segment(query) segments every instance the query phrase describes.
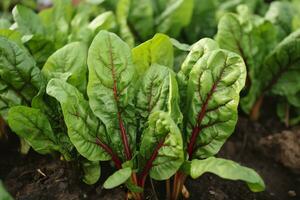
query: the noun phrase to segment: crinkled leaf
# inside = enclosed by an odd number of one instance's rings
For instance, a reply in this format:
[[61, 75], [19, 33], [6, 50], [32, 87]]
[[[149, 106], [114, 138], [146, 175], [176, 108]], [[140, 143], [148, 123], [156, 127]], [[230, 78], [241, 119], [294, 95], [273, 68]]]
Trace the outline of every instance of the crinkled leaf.
[[108, 154], [96, 143], [101, 142], [108, 143], [106, 136], [106, 131], [104, 126], [94, 115], [89, 106], [88, 101], [86, 101], [81, 93], [73, 86], [59, 79], [53, 79], [48, 82], [47, 88], [47, 93], [55, 98], [60, 102], [64, 116], [64, 120], [68, 129], [68, 134], [72, 142], [76, 148], [79, 153], [86, 158], [91, 161], [108, 160], [109, 158]]
[[158, 111], [151, 114], [148, 121], [147, 126], [142, 135], [141, 143], [140, 148], [140, 161], [141, 169], [146, 170], [150, 170], [150, 177], [156, 180], [164, 180], [170, 178], [179, 168], [183, 162], [184, 158], [183, 147], [183, 143], [180, 130], [179, 129], [172, 119], [169, 114], [161, 111]]
[[162, 65], [168, 67], [172, 69], [173, 67], [174, 59], [173, 46], [169, 37], [163, 34], [156, 34], [153, 38], [149, 40], [134, 48], [133, 48], [132, 52], [133, 56], [133, 61], [136, 67], [137, 72], [141, 75], [142, 75], [149, 69], [151, 65], [156, 63], [157, 64]]
[[17, 24], [18, 30], [24, 34], [24, 35], [39, 34], [44, 34], [44, 28], [42, 24], [42, 22], [38, 15], [33, 11], [30, 9], [26, 7], [21, 5], [16, 5], [18, 6], [15, 6], [12, 12], [14, 19]]
[[237, 108], [239, 101], [239, 93], [244, 86], [246, 73], [245, 64], [240, 56], [231, 52], [223, 50], [214, 50], [200, 58], [194, 66], [190, 73], [188, 82], [187, 93], [187, 98], [185, 110], [185, 119], [186, 133], [188, 145], [188, 154], [197, 158], [205, 158], [216, 154], [223, 144], [233, 131], [237, 120]]
[[211, 173], [215, 174], [220, 177], [231, 180], [240, 180], [246, 182], [250, 190], [254, 192], [260, 192], [265, 189], [265, 185], [261, 177], [252, 169], [244, 167], [233, 161], [214, 157], [210, 157], [203, 160], [197, 160], [195, 159], [188, 163], [186, 163], [183, 167], [190, 176], [195, 179], [199, 177], [205, 173]]
[[218, 49], [218, 45], [214, 40], [207, 38], [203, 38], [196, 43], [192, 45], [191, 49], [189, 53], [183, 62], [181, 66], [180, 70], [177, 75], [177, 77], [179, 88], [181, 99], [181, 104], [184, 105], [186, 101], [187, 89], [187, 84], [189, 77], [190, 72], [198, 60], [203, 56], [209, 52], [213, 50]]
[[121, 129], [125, 128], [127, 140], [133, 150], [136, 136], [135, 114], [133, 100], [135, 95], [134, 88], [135, 87], [134, 82], [136, 74], [134, 65], [132, 63], [130, 47], [116, 35], [105, 31], [100, 31], [91, 44], [88, 55], [89, 79], [87, 91], [91, 108], [97, 117], [101, 119], [107, 128], [108, 136], [111, 141], [110, 146], [119, 154], [123, 154], [123, 146], [120, 135]]
[[35, 62], [31, 56], [22, 48], [15, 43], [5, 38], [0, 37], [0, 89], [1, 93], [0, 98], [0, 109], [1, 114], [5, 119], [7, 110], [11, 106], [24, 104], [25, 105], [30, 105], [32, 99], [38, 92], [43, 82], [40, 72], [40, 70], [36, 67]]
[[99, 179], [101, 174], [101, 168], [99, 162], [100, 161], [93, 161], [85, 160], [81, 163], [84, 174], [83, 181], [87, 184], [91, 185], [96, 183]]
[[87, 80], [87, 48], [85, 44], [80, 42], [74, 42], [69, 44], [58, 50], [49, 57], [42, 70], [42, 72], [49, 81], [52, 78], [56, 77], [57, 73], [70, 73], [70, 76], [67, 81], [78, 89], [84, 94], [86, 90]]
[[51, 153], [59, 149], [56, 139], [46, 115], [40, 111], [40, 110], [24, 106], [15, 106], [10, 109], [8, 115], [8, 123], [11, 129], [19, 136], [25, 139], [30, 145], [33, 149], [39, 153], [44, 154]]
[[132, 173], [132, 169], [128, 167], [126, 168], [124, 168], [117, 171], [115, 173], [108, 177], [108, 179], [104, 182], [103, 187], [106, 189], [111, 189], [116, 187], [126, 182], [130, 177]]
[[181, 118], [182, 118], [180, 110], [178, 106], [179, 102], [179, 98], [177, 84], [174, 72], [167, 67], [161, 65], [153, 64], [147, 71], [142, 79], [137, 95], [136, 105], [137, 109], [138, 116], [140, 117], [140, 128], [144, 127], [147, 121], [149, 116], [152, 112], [159, 111], [165, 111], [174, 114], [174, 119], [177, 123], [181, 122]]

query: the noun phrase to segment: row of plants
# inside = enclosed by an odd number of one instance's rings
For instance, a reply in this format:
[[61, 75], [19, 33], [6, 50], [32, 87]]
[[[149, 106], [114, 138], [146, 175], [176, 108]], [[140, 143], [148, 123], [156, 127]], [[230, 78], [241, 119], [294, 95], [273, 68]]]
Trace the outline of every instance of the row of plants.
[[[101, 173], [101, 162], [109, 161], [117, 169], [104, 183], [103, 187], [109, 189], [124, 184], [133, 199], [142, 199], [147, 178], [166, 182], [166, 198], [178, 200], [187, 177], [196, 178], [207, 172], [215, 174], [225, 179], [245, 181], [250, 189], [255, 192], [264, 190], [264, 182], [255, 171], [232, 161], [215, 157], [226, 140], [233, 133], [238, 117], [238, 107], [241, 93], [241, 108], [254, 119], [258, 118], [263, 96], [270, 95], [278, 98], [278, 115], [288, 124], [298, 123], [299, 93], [298, 85], [299, 45], [298, 17], [293, 6], [296, 2], [274, 2], [270, 5], [262, 1], [240, 1], [212, 1], [208, 3], [196, 0], [157, 1], [149, 0], [142, 4], [135, 0], [103, 1], [92, 1], [84, 2], [75, 7], [67, 0], [55, 0], [53, 6], [37, 13], [29, 8], [22, 5], [15, 6], [12, 11], [13, 21], [0, 19], [0, 112], [3, 119], [20, 138], [23, 154], [31, 147], [38, 153], [60, 156], [67, 162], [76, 162], [81, 169], [83, 181], [88, 184], [94, 184], [99, 180]], [[202, 23], [197, 23], [200, 14], [205, 15], [204, 22], [212, 20], [211, 27], [204, 28]], [[205, 38], [195, 41], [203, 36], [212, 36], [216, 33], [215, 39]], [[297, 112], [289, 113], [290, 108]]]

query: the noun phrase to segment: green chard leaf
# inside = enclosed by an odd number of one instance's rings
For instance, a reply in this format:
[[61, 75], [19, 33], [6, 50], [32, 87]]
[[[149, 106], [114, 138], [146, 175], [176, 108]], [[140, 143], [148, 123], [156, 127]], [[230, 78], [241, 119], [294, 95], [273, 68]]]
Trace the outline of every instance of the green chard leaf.
[[237, 120], [237, 108], [239, 100], [239, 93], [244, 86], [246, 74], [245, 64], [240, 56], [234, 53], [224, 50], [219, 49], [206, 54], [196, 62], [189, 75], [187, 90], [187, 96], [184, 117], [184, 123], [188, 146], [188, 153], [190, 158], [206, 158], [215, 155], [219, 150], [223, 144], [233, 131]]
[[101, 168], [99, 162], [100, 161], [93, 161], [85, 160], [81, 162], [82, 168], [84, 173], [83, 180], [85, 183], [91, 185], [96, 183], [99, 179], [101, 175]]
[[[216, 39], [221, 48], [238, 53], [244, 60], [249, 74], [248, 77], [249, 81], [253, 81], [260, 72], [260, 69], [263, 64], [265, 58], [269, 52], [273, 49], [277, 42], [276, 35], [277, 32], [274, 26], [269, 22], [260, 17], [256, 16], [252, 14], [236, 14], [228, 13], [223, 16], [220, 20], [218, 26], [218, 31]], [[247, 10], [242, 13], [247, 13]]]
[[29, 8], [26, 7], [21, 5], [17, 5], [12, 11], [15, 22], [16, 20], [18, 30], [24, 35], [43, 35], [44, 33], [44, 28], [41, 20], [37, 14]]
[[[125, 153], [127, 159], [130, 160], [131, 152], [129, 152], [135, 148], [136, 126], [134, 104], [136, 75], [134, 66], [132, 62], [130, 47], [116, 35], [105, 31], [100, 31], [94, 39], [90, 47], [88, 55], [89, 78], [87, 92], [91, 108], [95, 114], [105, 125], [107, 129], [108, 136], [111, 140], [110, 145], [114, 151], [116, 151], [123, 158]], [[124, 152], [123, 149], [127, 150]], [[120, 141], [122, 137], [122, 142]]]
[[295, 96], [300, 90], [300, 85], [299, 78], [300, 72], [299, 68], [300, 64], [300, 30], [297, 30], [284, 39], [270, 54], [266, 59], [263, 66], [262, 65], [260, 76], [258, 76], [256, 81], [252, 84], [248, 95], [242, 99], [242, 106], [243, 110], [247, 113], [251, 112], [265, 94], [269, 94], [269, 93], [281, 96], [288, 98], [291, 96]]
[[123, 40], [131, 47], [135, 46], [134, 45], [134, 38], [132, 33], [129, 27], [127, 22], [128, 20], [129, 12], [130, 8], [131, 0], [119, 0], [117, 5], [116, 12], [116, 16], [117, 22], [120, 28], [120, 35]]
[[166, 0], [165, 10], [157, 17], [155, 21], [155, 25], [157, 26], [157, 32], [166, 33], [172, 37], [177, 37], [183, 27], [187, 26], [190, 22], [192, 16], [194, 4], [194, 0], [168, 0], [167, 2]]
[[156, 34], [153, 38], [147, 41], [136, 47], [132, 49], [133, 63], [135, 64], [137, 73], [141, 76], [150, 68], [152, 64], [157, 64], [165, 66], [171, 69], [173, 68], [174, 60], [173, 46], [171, 42], [169, 37], [163, 34]]
[[131, 0], [130, 10], [129, 13], [128, 20], [128, 24], [134, 35], [139, 41], [144, 41], [149, 38], [153, 35], [154, 25], [154, 15], [152, 5], [152, 0], [144, 0], [142, 4], [139, 0]]
[[187, 85], [190, 73], [192, 69], [198, 60], [202, 57], [208, 53], [213, 50], [218, 49], [218, 44], [213, 40], [208, 38], [204, 38], [193, 44], [189, 53], [183, 62], [179, 71], [177, 74], [177, 79], [179, 87], [180, 94], [181, 100], [181, 107], [184, 107], [185, 99], [186, 101], [187, 91]]
[[139, 122], [141, 127], [139, 128], [144, 128], [149, 117], [152, 112], [159, 111], [169, 111], [173, 118], [176, 123], [181, 123], [182, 117], [180, 110], [178, 106], [179, 102], [178, 90], [177, 83], [175, 77], [175, 73], [167, 67], [161, 65], [153, 64], [147, 71], [143, 77], [137, 94], [137, 98], [136, 103], [137, 113], [140, 118]]
[[203, 160], [197, 160], [195, 159], [184, 164], [183, 169], [194, 179], [198, 178], [205, 173], [212, 173], [222, 178], [232, 180], [240, 180], [246, 182], [250, 190], [254, 192], [260, 192], [265, 189], [265, 185], [263, 181], [259, 175], [252, 169], [244, 167], [233, 161], [214, 157], [210, 157]]
[[30, 105], [32, 99], [38, 92], [43, 83], [43, 79], [41, 75], [40, 71], [38, 67], [36, 67], [35, 62], [31, 56], [22, 48], [15, 43], [5, 38], [0, 37], [0, 92], [1, 90], [0, 99], [0, 113], [5, 119], [8, 108], [17, 105]]
[[106, 144], [110, 143], [110, 141], [107, 141], [106, 132], [104, 125], [98, 120], [91, 110], [88, 103], [84, 98], [82, 94], [73, 86], [60, 79], [51, 79], [47, 86], [47, 93], [51, 96], [55, 98], [60, 102], [64, 116], [64, 120], [68, 129], [68, 134], [72, 143], [73, 143], [78, 152], [84, 157], [91, 161], [108, 160], [110, 157], [106, 151]]
[[132, 169], [128, 167], [127, 167], [125, 168], [120, 169], [110, 176], [108, 178], [104, 183], [103, 186], [105, 189], [111, 189], [116, 187], [126, 182], [130, 177], [132, 173]]
[[25, 139], [30, 145], [34, 150], [41, 154], [47, 154], [52, 153], [59, 150], [59, 146], [56, 139], [46, 115], [40, 111], [40, 110], [24, 106], [15, 106], [10, 109], [8, 115], [8, 123], [11, 129], [19, 136]]
[[52, 78], [56, 78], [64, 74], [71, 74], [68, 78], [68, 82], [77, 88], [81, 92], [84, 94], [86, 93], [87, 79], [87, 48], [85, 44], [80, 42], [74, 42], [66, 45], [62, 48], [58, 50], [49, 57], [42, 70], [43, 75], [49, 80]]
[[176, 173], [182, 164], [184, 160], [183, 143], [180, 130], [172, 119], [169, 114], [161, 111], [156, 111], [151, 114], [148, 121], [147, 126], [144, 131], [142, 135], [140, 147], [140, 168], [144, 170], [141, 171], [142, 182], [144, 182], [146, 177], [149, 172], [150, 177], [156, 180], [165, 180], [169, 178]]

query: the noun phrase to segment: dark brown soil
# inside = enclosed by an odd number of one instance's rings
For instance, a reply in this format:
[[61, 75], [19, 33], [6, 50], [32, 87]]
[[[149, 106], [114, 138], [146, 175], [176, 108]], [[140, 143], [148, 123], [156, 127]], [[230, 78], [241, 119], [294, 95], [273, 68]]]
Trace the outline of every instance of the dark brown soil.
[[[255, 169], [264, 179], [267, 187], [266, 191], [259, 193], [254, 193], [250, 192], [244, 183], [240, 182], [223, 180], [211, 174], [207, 174], [197, 180], [188, 180], [186, 186], [189, 191], [192, 200], [300, 200], [300, 176], [292, 173], [289, 169], [277, 162], [273, 155], [262, 153], [262, 149], [258, 141], [263, 137], [280, 132], [286, 128], [275, 119], [262, 120], [259, 124], [250, 121], [244, 117], [240, 117], [234, 134], [223, 147], [218, 156], [234, 160], [244, 165]], [[88, 186], [82, 183], [80, 177], [81, 175], [74, 163], [66, 163], [54, 157], [45, 156], [41, 156], [31, 151], [26, 157], [20, 156], [17, 150], [15, 139], [9, 139], [14, 142], [7, 144], [0, 143], [0, 177], [4, 182], [9, 192], [18, 200], [77, 200], [86, 199], [91, 200], [108, 199], [125, 199], [125, 193], [123, 188], [108, 191], [103, 189], [101, 184], [111, 171], [111, 168], [108, 163], [102, 169], [103, 180], [93, 186]], [[160, 199], [164, 199], [164, 183], [154, 182], [154, 187], [156, 191], [155, 196], [149, 184], [147, 199]]]

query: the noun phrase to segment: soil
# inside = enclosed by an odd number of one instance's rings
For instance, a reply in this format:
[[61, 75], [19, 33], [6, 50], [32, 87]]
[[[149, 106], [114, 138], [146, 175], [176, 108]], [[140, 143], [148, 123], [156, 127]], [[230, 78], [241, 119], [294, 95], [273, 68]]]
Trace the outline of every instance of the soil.
[[[231, 159], [256, 170], [263, 178], [266, 184], [266, 191], [259, 193], [251, 193], [244, 183], [237, 181], [229, 181], [221, 179], [216, 176], [211, 174], [207, 174], [196, 180], [187, 179], [186, 186], [190, 194], [190, 199], [195, 200], [300, 200], [300, 175], [293, 172], [294, 170], [290, 169], [290, 164], [286, 163], [284, 159], [278, 159], [278, 155], [283, 152], [286, 153], [278, 143], [268, 143], [266, 151], [266, 145], [262, 142], [262, 138], [277, 137], [272, 135], [279, 133], [287, 129], [275, 118], [271, 116], [262, 116], [263, 120], [259, 122], [253, 122], [249, 120], [244, 116], [240, 116], [235, 132], [229, 140], [225, 143], [218, 156], [221, 157]], [[74, 163], [67, 163], [55, 157], [39, 155], [32, 151], [26, 156], [21, 156], [17, 150], [17, 139], [10, 137], [7, 143], [0, 143], [0, 179], [4, 180], [4, 183], [8, 191], [14, 196], [16, 200], [80, 200], [84, 199], [91, 200], [102, 199], [109, 200], [125, 199], [126, 194], [124, 188], [119, 188], [112, 190], [108, 190], [102, 189], [103, 180], [111, 173], [111, 168], [108, 162], [102, 168], [102, 178], [98, 183], [93, 186], [87, 186], [80, 180], [81, 174]], [[148, 184], [146, 199], [164, 199], [164, 183], [160, 182], [154, 182], [152, 187]], [[293, 140], [300, 140], [296, 136]], [[286, 144], [287, 148], [292, 147]], [[292, 150], [289, 151], [294, 155]]]

